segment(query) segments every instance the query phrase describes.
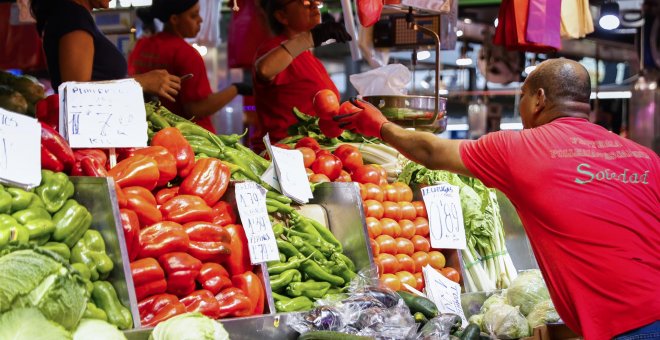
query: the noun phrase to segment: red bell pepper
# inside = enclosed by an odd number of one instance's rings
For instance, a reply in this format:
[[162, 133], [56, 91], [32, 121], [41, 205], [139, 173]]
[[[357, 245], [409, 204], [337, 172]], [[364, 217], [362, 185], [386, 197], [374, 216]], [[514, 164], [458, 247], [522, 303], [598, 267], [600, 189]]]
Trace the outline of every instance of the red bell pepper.
[[124, 187], [123, 192], [127, 200], [127, 208], [133, 210], [137, 215], [141, 225], [144, 226], [149, 226], [155, 223], [162, 221], [163, 217], [161, 212], [156, 205], [156, 200], [149, 190], [138, 186]]
[[213, 218], [212, 222], [217, 225], [224, 226], [230, 224], [235, 224], [237, 220], [236, 214], [232, 206], [228, 203], [224, 201], [218, 201], [213, 207]]
[[166, 220], [174, 221], [178, 223], [184, 223], [196, 221], [203, 221], [210, 222], [213, 217], [213, 210], [199, 197], [191, 195], [178, 195], [162, 204], [160, 207], [163, 217]]
[[232, 278], [232, 283], [234, 287], [241, 289], [250, 300], [254, 308], [252, 312], [253, 315], [258, 315], [263, 314], [264, 310], [265, 291], [262, 282], [258, 276], [250, 271], [244, 273], [239, 275], [234, 275]]
[[151, 146], [149, 147], [140, 149], [136, 149], [133, 151], [133, 155], [144, 155], [153, 157], [157, 163], [159, 171], [159, 178], [156, 186], [163, 186], [176, 177], [177, 173], [176, 161], [173, 155], [163, 146]]
[[250, 300], [243, 291], [237, 288], [232, 287], [224, 290], [215, 296], [220, 305], [219, 312], [219, 318], [230, 316], [243, 317], [252, 315], [253, 307]]
[[249, 253], [247, 238], [242, 226], [237, 224], [231, 224], [224, 227], [226, 231], [228, 231], [231, 236], [230, 248], [231, 252], [229, 256], [225, 261], [225, 267], [227, 268], [231, 275], [237, 275], [242, 274], [247, 271], [252, 271], [252, 266]]
[[186, 307], [186, 312], [199, 312], [204, 315], [214, 319], [217, 319], [219, 316], [219, 311], [220, 307], [219, 303], [214, 294], [207, 290], [201, 289], [203, 290], [197, 290], [185, 297], [180, 300]]
[[140, 227], [139, 220], [137, 214], [133, 211], [129, 209], [120, 209], [120, 216], [124, 234], [129, 260], [132, 261], [136, 259], [139, 252], [140, 243], [139, 241]]
[[116, 182], [115, 184], [113, 179], [113, 181], [118, 205], [120, 209], [123, 208], [127, 208], [128, 204], [127, 199], [123, 191]]
[[[102, 166], [104, 170], [107, 162], [107, 156], [103, 150], [99, 149], [77, 149], [73, 151], [74, 153], [75, 163], [71, 171], [71, 175], [78, 176], [96, 176], [89, 174], [85, 174], [81, 167], [81, 162], [83, 159], [90, 158], [96, 159], [95, 166]], [[97, 176], [95, 177], [102, 177], [107, 175]]]
[[172, 252], [160, 256], [158, 260], [166, 274], [167, 280], [167, 292], [175, 295], [181, 297], [185, 296], [191, 293], [195, 290], [195, 279], [198, 275], [202, 265], [201, 261], [184, 252]]
[[190, 241], [188, 251], [188, 253], [200, 260], [212, 262], [219, 262], [225, 258], [230, 254], [230, 249], [231, 235], [222, 227], [209, 222], [190, 222], [183, 225], [184, 229], [188, 235]]
[[161, 221], [141, 230], [140, 235], [140, 245], [139, 258], [152, 257], [157, 258], [162, 255], [172, 252], [185, 251], [188, 249], [189, 240], [188, 236], [181, 225], [175, 222], [169, 221]]
[[178, 175], [182, 178], [187, 178], [195, 163], [195, 155], [193, 149], [180, 131], [176, 128], [172, 127], [168, 127], [159, 131], [152, 137], [151, 144], [153, 146], [164, 146], [175, 158]]
[[186, 312], [185, 305], [179, 301], [179, 300], [176, 296], [169, 294], [157, 294], [149, 297], [139, 302], [138, 307], [142, 327], [151, 327], [155, 326], [159, 323], [175, 316]]
[[175, 187], [161, 189], [157, 192], [155, 196], [157, 204], [160, 205], [164, 204], [164, 203], [178, 195], [179, 187], [177, 186], [173, 186]]
[[155, 188], [159, 178], [159, 173], [158, 166], [153, 157], [141, 155], [136, 155], [121, 161], [114, 167], [108, 171], [109, 176], [113, 177], [116, 183], [122, 188], [132, 186], [141, 186], [151, 190]]
[[58, 131], [59, 121], [59, 94], [53, 94], [43, 99], [38, 101], [35, 106], [35, 114], [38, 121], [44, 123], [49, 126]]
[[226, 269], [222, 265], [215, 263], [204, 263], [201, 268], [199, 274], [196, 279], [203, 289], [207, 290], [214, 294], [217, 294], [225, 288], [232, 287], [232, 283], [228, 273]]
[[163, 270], [157, 261], [153, 258], [144, 258], [130, 263], [131, 270], [133, 281], [135, 288], [136, 298], [140, 301], [149, 296], [165, 293], [167, 287], [167, 283], [165, 280], [165, 275]]
[[80, 174], [78, 175], [97, 177], [108, 177], [108, 173], [104, 165], [100, 163], [97, 159], [90, 157], [85, 157], [77, 164], [80, 168]]
[[194, 195], [201, 197], [210, 207], [219, 201], [226, 191], [229, 183], [231, 173], [229, 168], [220, 160], [215, 158], [208, 157], [206, 158], [200, 158], [196, 163], [188, 177], [186, 177], [180, 185], [180, 193]]
[[69, 172], [72, 168], [75, 162], [75, 158], [72, 150], [67, 142], [58, 132], [48, 125], [42, 122], [41, 123], [41, 162], [42, 169], [51, 170], [55, 172]]

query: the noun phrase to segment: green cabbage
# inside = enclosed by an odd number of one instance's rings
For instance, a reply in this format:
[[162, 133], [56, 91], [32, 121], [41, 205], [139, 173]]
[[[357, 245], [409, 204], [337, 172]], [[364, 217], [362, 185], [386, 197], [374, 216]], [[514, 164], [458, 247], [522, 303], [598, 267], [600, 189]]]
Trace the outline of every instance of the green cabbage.
[[73, 334], [73, 340], [126, 340], [126, 338], [122, 332], [114, 325], [102, 320], [94, 319], [82, 319]]
[[222, 324], [205, 316], [200, 313], [186, 313], [174, 317], [158, 324], [153, 331], [149, 339], [152, 340], [228, 340], [229, 336]]
[[507, 300], [505, 295], [503, 294], [493, 294], [485, 300], [481, 308], [480, 314], [485, 314], [491, 308], [496, 305], [505, 304], [507, 304]]
[[62, 262], [50, 252], [38, 249], [25, 249], [25, 247], [12, 247], [3, 250], [0, 254], [0, 312], [5, 312], [12, 308], [29, 307], [36, 307], [47, 318], [70, 330], [75, 328], [82, 316], [86, 307], [87, 300], [85, 287], [80, 275], [67, 264]]
[[518, 308], [505, 304], [495, 304], [484, 314], [482, 326], [487, 332], [492, 333], [501, 339], [515, 339], [531, 335], [527, 320], [520, 312]]
[[535, 305], [527, 316], [528, 323], [532, 329], [538, 326], [548, 323], [553, 322], [557, 322], [560, 318], [551, 300], [547, 299]]
[[48, 320], [44, 316], [37, 308], [16, 308], [0, 315], [0, 339], [19, 339], [42, 340], [71, 340], [71, 334], [59, 325]]
[[469, 323], [473, 323], [477, 325], [482, 329], [485, 328], [481, 325], [483, 325], [483, 319], [484, 315], [482, 314], [476, 314], [471, 316], [470, 316], [468, 320]]
[[529, 314], [534, 306], [540, 302], [549, 299], [549, 293], [544, 281], [539, 270], [528, 270], [520, 273], [516, 279], [511, 284], [507, 292], [507, 299], [509, 304], [513, 306], [519, 306], [521, 311], [525, 316]]

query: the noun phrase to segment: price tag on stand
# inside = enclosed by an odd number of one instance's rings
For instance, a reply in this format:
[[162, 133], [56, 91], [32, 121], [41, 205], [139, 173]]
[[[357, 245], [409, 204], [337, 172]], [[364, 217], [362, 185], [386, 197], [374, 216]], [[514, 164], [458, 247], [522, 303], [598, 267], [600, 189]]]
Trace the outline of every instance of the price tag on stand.
[[254, 264], [279, 260], [279, 253], [276, 241], [268, 215], [265, 200], [266, 194], [266, 190], [255, 182], [247, 181], [235, 184], [235, 194], [237, 206], [242, 223], [248, 242], [251, 263]]
[[459, 193], [459, 187], [444, 183], [441, 184], [427, 187], [421, 189], [424, 203], [426, 207], [429, 223], [431, 247], [439, 249], [466, 249], [466, 240], [465, 231]]
[[141, 86], [135, 80], [127, 79], [114, 81], [100, 82], [68, 82], [61, 84], [59, 88], [60, 98], [60, 132], [73, 148], [105, 148], [128, 147], [147, 147], [147, 130], [146, 113], [143, 103], [143, 92]]
[[275, 170], [281, 191], [284, 194], [300, 204], [307, 203], [313, 196], [307, 174], [305, 170], [302, 153], [297, 150], [288, 150], [277, 147], [271, 145], [268, 133], [264, 138], [264, 143], [271, 157]]
[[460, 298], [461, 296], [461, 288], [459, 284], [448, 279], [429, 265], [426, 265], [422, 270], [425, 283], [425, 289], [427, 297], [436, 304], [440, 312], [445, 313], [452, 313], [461, 317], [464, 326], [468, 324], [468, 322], [463, 311]]
[[41, 139], [41, 127], [37, 120], [27, 116], [5, 110], [0, 107], [0, 182], [28, 189], [34, 188], [40, 184], [41, 180], [41, 156], [40, 151]]

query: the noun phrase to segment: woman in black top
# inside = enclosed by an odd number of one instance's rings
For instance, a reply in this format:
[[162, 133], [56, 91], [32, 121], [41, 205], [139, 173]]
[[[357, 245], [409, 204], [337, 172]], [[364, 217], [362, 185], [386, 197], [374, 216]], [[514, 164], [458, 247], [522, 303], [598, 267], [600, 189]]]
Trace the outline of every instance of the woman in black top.
[[[91, 14], [92, 9], [99, 8], [108, 8], [110, 0], [31, 0], [31, 12], [37, 21], [37, 28], [43, 39], [43, 45], [53, 88], [57, 91], [57, 87], [63, 82], [70, 81], [96, 81], [120, 79], [127, 77], [127, 63], [120, 51], [102, 34], [96, 25]], [[145, 92], [167, 98], [173, 101], [180, 88], [180, 78], [163, 70], [156, 70], [137, 75], [133, 77], [142, 87]]]

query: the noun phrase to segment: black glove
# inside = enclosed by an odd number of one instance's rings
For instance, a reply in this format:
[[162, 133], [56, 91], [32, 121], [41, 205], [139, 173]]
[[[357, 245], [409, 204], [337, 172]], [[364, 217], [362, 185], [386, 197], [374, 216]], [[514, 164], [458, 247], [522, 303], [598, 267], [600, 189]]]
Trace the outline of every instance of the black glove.
[[328, 21], [320, 24], [314, 27], [311, 31], [313, 41], [316, 48], [326, 41], [331, 39], [335, 39], [335, 41], [343, 43], [347, 41], [351, 41], [352, 37], [348, 33], [343, 25], [339, 23], [335, 22]]
[[249, 96], [253, 95], [253, 88], [251, 84], [245, 83], [233, 83], [232, 85], [236, 87], [237, 89], [238, 94], [244, 96]]

